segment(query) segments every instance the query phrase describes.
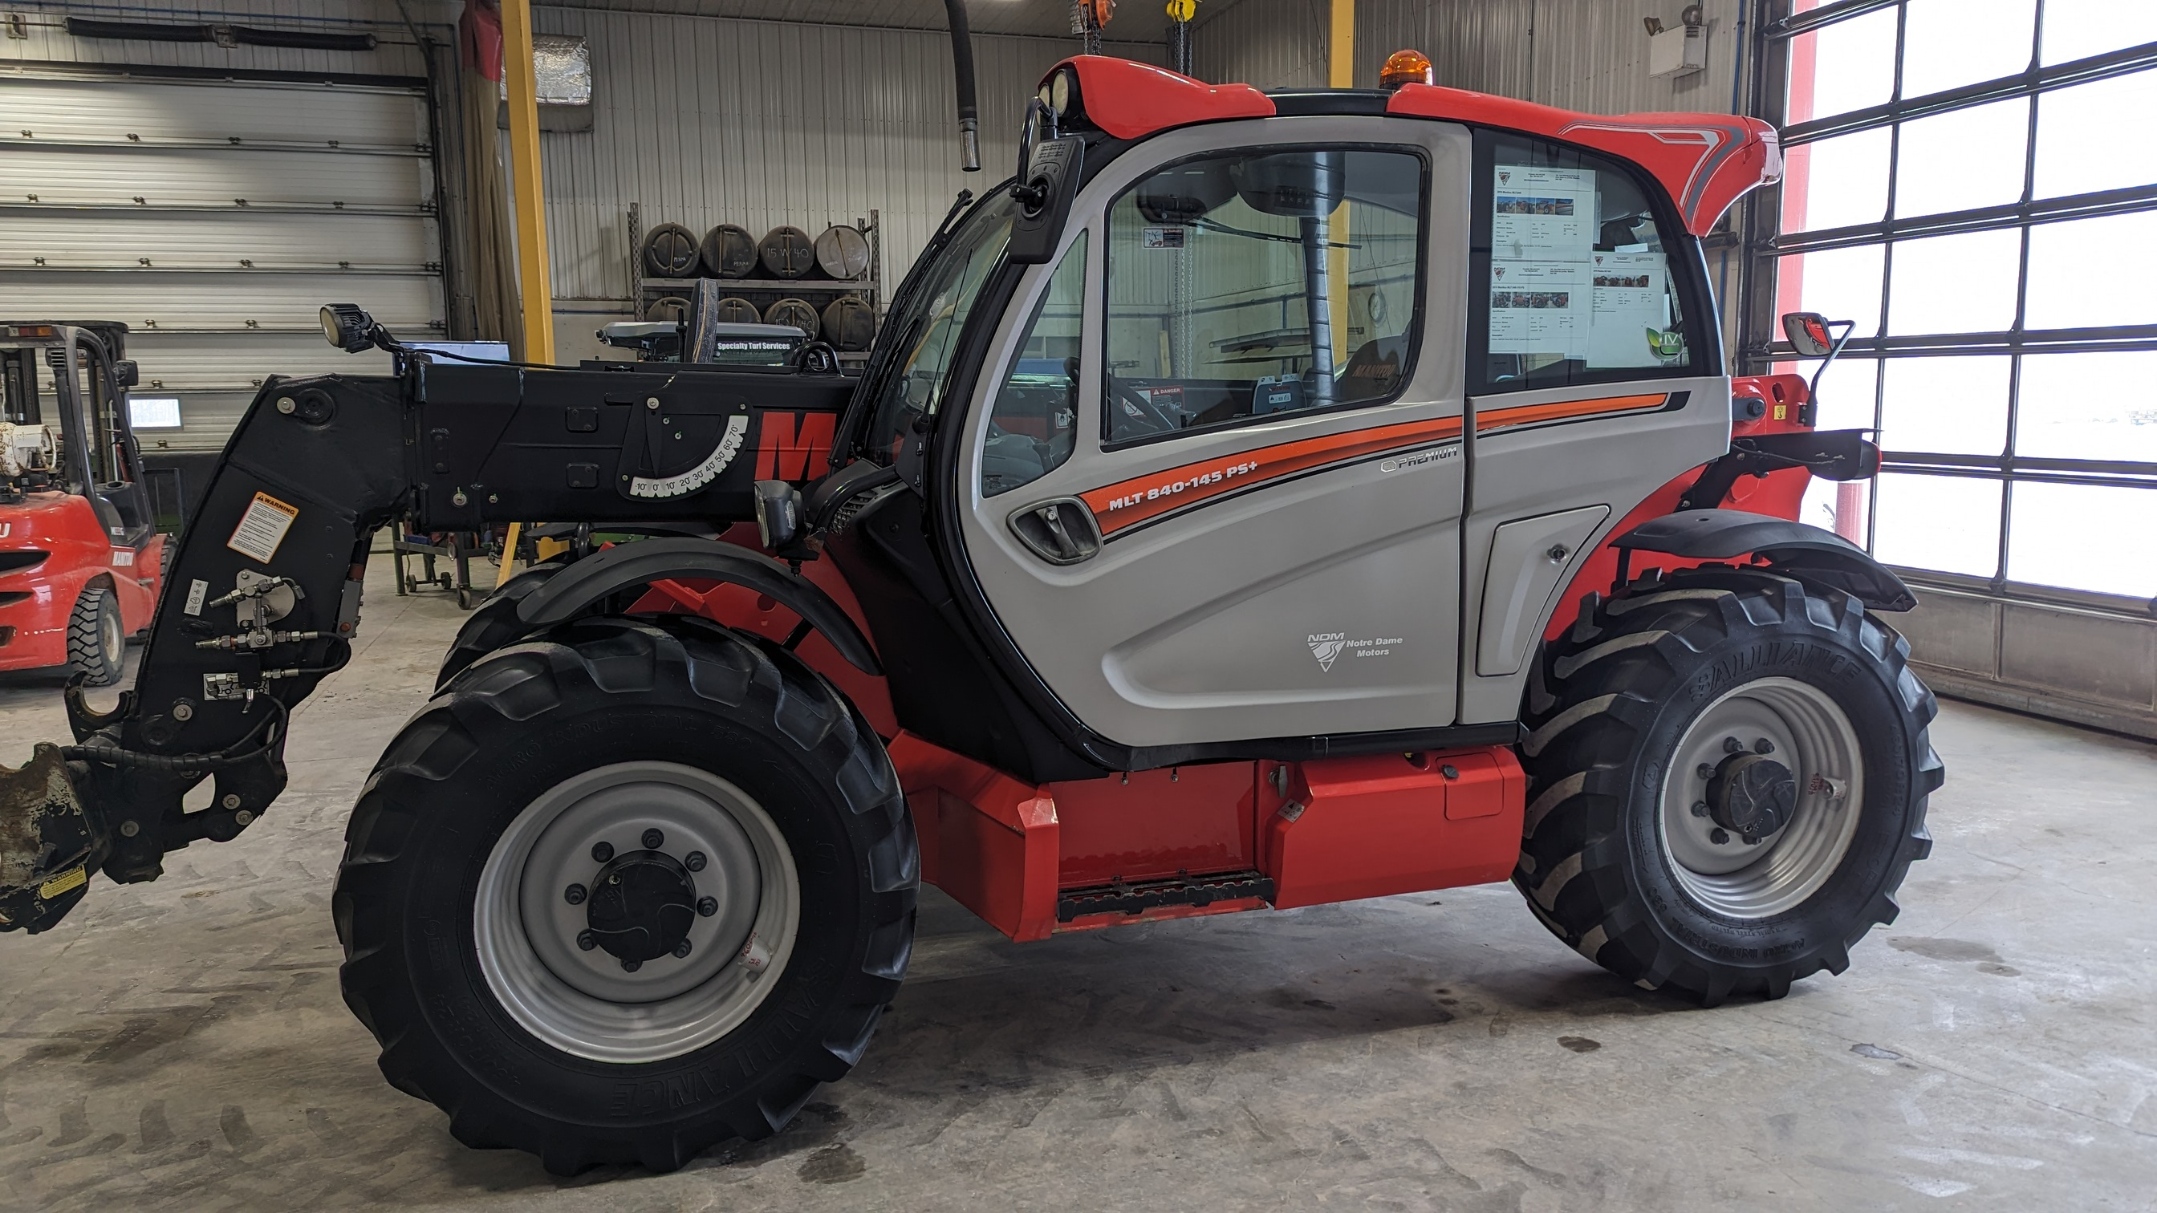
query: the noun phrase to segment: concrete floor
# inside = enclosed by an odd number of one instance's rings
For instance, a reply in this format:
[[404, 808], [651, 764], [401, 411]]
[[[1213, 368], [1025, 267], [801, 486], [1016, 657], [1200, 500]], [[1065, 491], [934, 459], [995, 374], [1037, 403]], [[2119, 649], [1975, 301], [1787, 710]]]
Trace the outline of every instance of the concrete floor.
[[[175, 853], [162, 882], [121, 888], [100, 880], [76, 915], [48, 935], [0, 937], [0, 1208], [313, 1209], [375, 1205], [518, 1210], [1319, 1209], [2157, 1209], [2157, 833], [2157, 747], [1950, 703], [1933, 732], [1951, 775], [1932, 807], [1936, 852], [1905, 884], [1903, 920], [1867, 939], [1846, 976], [1802, 982], [1786, 1000], [1702, 1011], [1622, 985], [1548, 937], [1507, 886], [1132, 928], [1015, 946], [929, 891], [911, 978], [862, 1066], [772, 1141], [719, 1149], [668, 1177], [616, 1169], [558, 1182], [521, 1154], [464, 1150], [436, 1111], [381, 1082], [374, 1043], [338, 999], [328, 897], [346, 813], [376, 754], [425, 692], [461, 614], [443, 598], [378, 596], [369, 603], [359, 657], [295, 715], [290, 793], [238, 842]], [[0, 675], [0, 762], [64, 732], [55, 676]]]

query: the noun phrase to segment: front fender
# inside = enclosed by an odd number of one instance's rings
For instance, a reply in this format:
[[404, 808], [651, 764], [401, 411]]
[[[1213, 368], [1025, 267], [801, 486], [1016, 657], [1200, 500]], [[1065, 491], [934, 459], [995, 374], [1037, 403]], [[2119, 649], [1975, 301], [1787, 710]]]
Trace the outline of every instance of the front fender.
[[1793, 521], [1738, 510], [1706, 509], [1684, 511], [1652, 519], [1610, 542], [1623, 553], [1645, 551], [1693, 559], [1713, 560], [1752, 555], [1779, 573], [1852, 594], [1871, 610], [1897, 612], [1914, 609], [1916, 597], [1900, 578], [1857, 546], [1826, 530]]
[[439, 676], [442, 683], [484, 654], [571, 620], [610, 595], [669, 579], [699, 579], [740, 585], [781, 603], [823, 635], [846, 662], [873, 676], [882, 673], [874, 649], [850, 617], [824, 590], [771, 557], [723, 542], [696, 538], [659, 538], [621, 544], [557, 569], [543, 565], [511, 581], [506, 594], [484, 604], [462, 630]]

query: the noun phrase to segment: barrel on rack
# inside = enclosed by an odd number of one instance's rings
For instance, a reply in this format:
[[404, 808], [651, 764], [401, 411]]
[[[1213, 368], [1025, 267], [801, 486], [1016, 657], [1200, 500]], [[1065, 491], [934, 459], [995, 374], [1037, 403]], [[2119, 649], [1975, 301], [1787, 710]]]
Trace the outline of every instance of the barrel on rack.
[[668, 278], [687, 278], [696, 276], [700, 261], [697, 236], [687, 228], [675, 223], [662, 223], [649, 230], [643, 239], [642, 260], [648, 276]]
[[803, 229], [789, 225], [781, 225], [770, 230], [760, 243], [759, 248], [762, 264], [767, 272], [776, 278], [791, 279], [803, 277], [814, 267], [816, 260], [814, 243]]
[[648, 322], [681, 323], [689, 308], [689, 300], [683, 297], [669, 295], [654, 300], [644, 307], [643, 319]]
[[825, 307], [821, 316], [823, 338], [840, 351], [855, 352], [868, 350], [873, 342], [876, 326], [875, 310], [858, 296], [845, 296], [834, 300]]
[[816, 238], [815, 247], [817, 264], [828, 277], [841, 280], [851, 280], [863, 277], [868, 270], [869, 246], [866, 237], [859, 229], [852, 226], [833, 224]]
[[752, 324], [762, 322], [762, 315], [756, 305], [747, 299], [736, 297], [728, 297], [718, 300], [715, 309], [716, 320], [720, 323], [747, 323]]
[[759, 253], [755, 237], [746, 229], [730, 223], [721, 223], [711, 228], [705, 235], [700, 246], [703, 273], [709, 276], [727, 279], [744, 278], [753, 272], [759, 260]]
[[803, 331], [808, 339], [815, 340], [820, 332], [820, 321], [816, 309], [804, 300], [790, 297], [781, 299], [771, 305], [763, 314], [763, 321], [768, 324], [793, 326]]

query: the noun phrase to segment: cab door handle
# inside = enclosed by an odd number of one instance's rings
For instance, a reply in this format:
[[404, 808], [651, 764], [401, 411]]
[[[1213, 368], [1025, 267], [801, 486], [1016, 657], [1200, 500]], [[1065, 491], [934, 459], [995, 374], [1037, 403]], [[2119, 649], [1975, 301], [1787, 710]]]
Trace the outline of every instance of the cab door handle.
[[1091, 509], [1075, 498], [1061, 498], [1026, 507], [1010, 515], [1009, 524], [1015, 536], [1035, 555], [1052, 564], [1062, 566], [1077, 564], [1091, 558], [1099, 552], [1103, 540]]

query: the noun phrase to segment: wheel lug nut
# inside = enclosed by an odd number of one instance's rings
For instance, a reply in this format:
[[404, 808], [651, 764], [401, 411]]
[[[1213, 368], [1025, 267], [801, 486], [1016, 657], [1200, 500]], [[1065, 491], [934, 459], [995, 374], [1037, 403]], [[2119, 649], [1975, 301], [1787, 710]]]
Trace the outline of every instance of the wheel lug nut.
[[703, 870], [708, 863], [706, 855], [699, 851], [692, 851], [684, 859], [684, 865], [690, 872], [697, 872]]
[[577, 945], [581, 950], [590, 951], [597, 947], [597, 939], [593, 932], [586, 930], [578, 933], [576, 940]]
[[656, 828], [645, 829], [641, 836], [641, 843], [646, 850], [656, 850], [664, 844], [664, 834]]
[[571, 883], [566, 889], [564, 895], [568, 905], [581, 905], [587, 898], [587, 889], [580, 884]]
[[715, 915], [718, 909], [718, 904], [715, 898], [707, 896], [699, 900], [696, 906], [699, 916], [708, 917]]
[[1729, 834], [1723, 829], [1718, 827], [1711, 830], [1709, 837], [1711, 842], [1716, 845], [1725, 845], [1729, 840]]
[[592, 857], [596, 862], [605, 863], [611, 860], [614, 855], [614, 849], [609, 843], [602, 841], [593, 845], [590, 852]]
[[676, 945], [671, 954], [677, 958], [686, 958], [692, 952], [692, 944], [688, 939], [684, 939]]
[[637, 971], [641, 968], [641, 962], [637, 960], [624, 958], [621, 962], [621, 966], [624, 971], [633, 973]]
[[1703, 780], [1712, 779], [1717, 771], [1712, 764], [1704, 763], [1700, 763], [1696, 769], [1696, 775]]
[[1771, 740], [1764, 738], [1756, 739], [1754, 746], [1755, 752], [1762, 755], [1772, 754], [1776, 748]]
[[1696, 817], [1706, 818], [1709, 814], [1709, 805], [1704, 801], [1695, 801], [1691, 807], [1691, 814]]
[[1741, 742], [1735, 737], [1725, 737], [1723, 744], [1723, 748], [1726, 754], [1733, 754], [1741, 752], [1744, 748]]

